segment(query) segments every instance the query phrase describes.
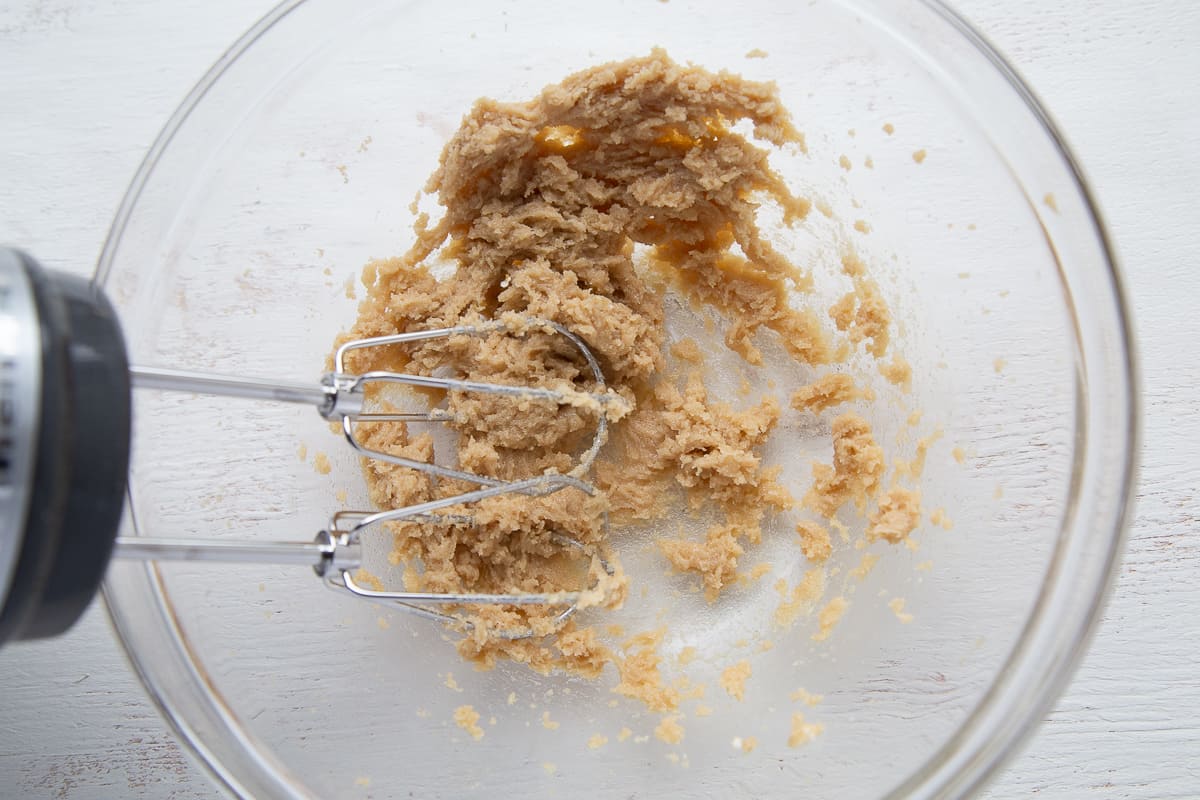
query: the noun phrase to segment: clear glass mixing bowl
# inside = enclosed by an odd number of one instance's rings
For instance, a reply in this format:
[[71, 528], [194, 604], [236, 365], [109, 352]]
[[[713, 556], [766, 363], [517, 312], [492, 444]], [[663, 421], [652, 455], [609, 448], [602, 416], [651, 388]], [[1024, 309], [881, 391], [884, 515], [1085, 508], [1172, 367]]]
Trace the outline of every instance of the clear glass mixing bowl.
[[[663, 47], [676, 59], [774, 81], [809, 142], [810, 156], [781, 168], [794, 189], [830, 203], [836, 220], [868, 219], [873, 229], [864, 246], [904, 315], [900, 339], [915, 371], [913, 405], [967, 455], [961, 466], [939, 449], [926, 468], [927, 505], [944, 505], [956, 526], [922, 534], [920, 551], [891, 555], [864, 581], [834, 637], [817, 647], [804, 626], [775, 634], [770, 652], [751, 652], [755, 673], [742, 704], [709, 691], [714, 716], [690, 720], [682, 747], [640, 740], [657, 719], [622, 703], [610, 708], [610, 683], [538, 676], [512, 664], [477, 673], [458, 660], [443, 630], [330, 593], [305, 569], [119, 563], [111, 568], [104, 594], [125, 646], [156, 702], [224, 786], [247, 797], [548, 796], [954, 796], [975, 788], [1018, 745], [1059, 691], [1084, 647], [1119, 553], [1133, 475], [1136, 403], [1128, 315], [1105, 234], [1083, 180], [1047, 115], [1006, 63], [960, 19], [932, 1], [590, 3], [309, 0], [284, 3], [243, 37], [196, 87], [156, 142], [122, 204], [96, 274], [120, 308], [135, 362], [294, 378], [317, 377], [332, 339], [354, 318], [353, 277], [370, 257], [399, 254], [410, 240], [408, 205], [470, 102], [483, 95], [520, 101], [578, 68]], [[308, 538], [335, 509], [367, 504], [355, 460], [310, 410], [141, 392], [138, 400], [128, 535]], [[686, 599], [677, 606], [666, 650], [688, 644], [737, 653], [736, 639], [759, 632], [775, 601], [768, 585], [711, 608]], [[791, 705], [785, 694], [799, 685], [826, 698], [809, 716], [826, 724], [825, 734], [800, 750], [784, 747]], [[477, 743], [453, 726], [452, 709], [465, 702], [497, 721]], [[899, 626], [881, 595], [903, 595], [915, 622]], [[730, 747], [731, 737], [753, 735], [761, 744], [748, 755]], [[310, 464], [317, 451], [328, 452], [333, 471], [320, 475]], [[611, 739], [594, 752], [583, 745], [597, 731]], [[897, 432], [904, 420], [879, 419], [880, 431]], [[562, 725], [553, 732], [539, 724], [543, 710]], [[618, 743], [614, 733], [627, 724], [636, 737]]]

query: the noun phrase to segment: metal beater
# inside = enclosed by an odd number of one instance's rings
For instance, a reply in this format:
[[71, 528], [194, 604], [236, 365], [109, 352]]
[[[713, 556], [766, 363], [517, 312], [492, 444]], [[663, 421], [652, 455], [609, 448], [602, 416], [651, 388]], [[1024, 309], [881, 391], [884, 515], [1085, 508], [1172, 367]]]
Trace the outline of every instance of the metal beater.
[[[607, 436], [607, 405], [621, 398], [607, 390], [599, 363], [581, 337], [550, 320], [518, 318], [347, 341], [336, 350], [333, 370], [316, 385], [129, 365], [115, 311], [101, 291], [85, 280], [44, 269], [20, 251], [0, 248], [0, 523], [0, 641], [51, 636], [68, 629], [94, 596], [110, 557], [150, 560], [233, 562], [310, 565], [329, 588], [448, 623], [471, 625], [449, 608], [467, 605], [562, 605], [553, 622], [560, 625], [576, 612], [582, 592], [490, 594], [377, 591], [354, 580], [361, 563], [362, 534], [388, 522], [469, 522], [469, 515], [439, 513], [507, 493], [540, 497], [568, 488], [591, 494], [596, 490], [584, 479]], [[412, 506], [375, 512], [339, 511], [312, 542], [204, 540], [116, 536], [125, 497], [130, 437], [130, 391], [133, 387], [312, 405], [328, 420], [340, 423], [345, 440], [360, 454], [441, 477], [474, 483], [478, 489]], [[507, 481], [371, 449], [357, 436], [360, 424], [386, 421], [449, 422], [446, 411], [375, 412], [364, 409], [365, 390], [372, 384], [395, 384], [594, 408], [597, 422], [591, 442], [570, 471]], [[349, 351], [460, 336], [525, 335], [529, 330], [562, 336], [579, 352], [595, 384], [592, 391], [497, 384], [380, 370], [357, 375], [346, 372], [344, 359]], [[612, 573], [602, 556], [561, 531], [554, 539]], [[500, 638], [519, 639], [535, 635], [530, 629], [499, 631]]]

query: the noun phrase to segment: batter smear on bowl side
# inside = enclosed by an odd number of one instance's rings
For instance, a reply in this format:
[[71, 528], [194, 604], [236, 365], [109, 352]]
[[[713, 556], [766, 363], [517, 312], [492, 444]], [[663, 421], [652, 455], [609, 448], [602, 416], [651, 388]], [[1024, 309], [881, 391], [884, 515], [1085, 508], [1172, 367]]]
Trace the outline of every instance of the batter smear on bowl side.
[[[681, 511], [706, 521], [656, 542], [664, 567], [691, 576], [712, 604], [738, 581], [744, 558], [761, 542], [765, 517], [787, 513], [798, 559], [814, 572], [801, 585], [781, 587], [780, 625], [816, 608], [826, 585], [823, 562], [851, 538], [833, 517], [848, 503], [863, 519], [855, 536], [901, 543], [919, 517], [919, 494], [886, 484], [884, 454], [865, 418], [845, 406], [874, 402], [874, 392], [846, 373], [852, 355], [869, 359], [877, 371], [889, 354], [891, 311], [863, 261], [850, 250], [840, 255], [846, 293], [830, 308], [813, 300], [813, 275], [778, 251], [760, 225], [761, 210], [770, 207], [785, 231], [802, 227], [812, 204], [792, 192], [768, 162], [772, 151], [806, 152], [804, 139], [770, 85], [675, 63], [658, 49], [647, 56], [577, 72], [523, 104], [480, 99], [466, 115], [424, 188], [442, 207], [440, 219], [418, 215], [415, 244], [402, 256], [371, 262], [363, 273], [367, 291], [348, 339], [517, 316], [551, 319], [582, 337], [599, 358], [608, 386], [628, 404], [612, 413], [611, 435], [590, 478], [600, 490], [594, 497], [568, 488], [542, 499], [509, 495], [477, 503], [471, 523], [393, 524], [393, 565], [403, 565], [405, 589], [448, 592], [550, 592], [580, 588], [578, 558], [553, 537], [557, 530], [604, 554], [614, 569], [590, 603], [617, 608], [629, 589], [602, 520], [608, 512], [612, 539], [628, 524], [646, 524]], [[603, 614], [583, 614], [555, 630], [555, 608], [464, 608], [473, 625], [457, 646], [463, 656], [487, 666], [502, 658], [596, 677], [611, 663], [617, 691], [669, 716], [686, 693], [666, 678], [660, 631], [642, 631], [619, 643], [603, 636]], [[571, 468], [573, 453], [594, 426], [596, 409], [523, 402], [517, 411], [511, 398], [451, 394], [446, 400], [462, 469], [507, 480]], [[350, 352], [350, 370], [453, 371], [466, 378], [496, 383], [588, 387], [584, 368], [559, 338], [531, 330], [527, 336], [455, 337], [409, 347]], [[732, 404], [713, 400], [705, 381], [703, 350], [692, 341], [668, 342], [663, 301], [672, 295], [719, 318], [724, 328], [709, 348], [727, 348], [750, 367], [764, 366], [763, 346], [769, 339], [803, 387], [788, 403], [769, 395]], [[829, 462], [813, 466], [811, 484], [791, 493], [761, 452], [784, 416], [810, 420], [827, 412], [833, 418]], [[475, 487], [369, 459], [363, 465], [373, 503], [391, 509], [467, 491]], [[422, 428], [392, 421], [363, 428], [366, 445], [429, 461], [435, 438]], [[513, 641], [496, 634], [511, 627], [530, 627], [546, 636]], [[683, 738], [676, 717], [669, 717], [668, 742]]]

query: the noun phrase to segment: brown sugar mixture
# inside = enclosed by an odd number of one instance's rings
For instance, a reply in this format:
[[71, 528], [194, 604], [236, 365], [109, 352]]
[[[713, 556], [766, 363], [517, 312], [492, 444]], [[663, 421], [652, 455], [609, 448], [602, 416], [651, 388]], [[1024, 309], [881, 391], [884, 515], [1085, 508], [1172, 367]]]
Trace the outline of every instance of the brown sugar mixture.
[[[425, 189], [442, 206], [440, 219], [418, 215], [415, 244], [402, 256], [370, 263], [363, 274], [368, 291], [347, 339], [520, 316], [552, 320], [580, 336], [600, 360], [608, 388], [625, 401], [610, 408], [611, 435], [591, 476], [594, 495], [567, 488], [543, 498], [507, 494], [471, 505], [469, 521], [448, 518], [441, 524], [393, 524], [393, 564], [404, 565], [405, 589], [445, 592], [547, 592], [579, 589], [589, 567], [555, 537], [563, 532], [614, 566], [596, 604], [617, 607], [626, 595], [625, 579], [610, 541], [626, 524], [660, 519], [674, 507], [706, 512], [706, 530], [657, 542], [665, 565], [694, 577], [711, 603], [738, 580], [740, 558], [762, 540], [764, 517], [793, 512], [798, 554], [816, 569], [831, 553], [830, 520], [845, 503], [870, 516], [870, 537], [900, 542], [919, 517], [919, 496], [894, 489], [878, 503], [886, 460], [865, 418], [849, 410], [832, 421], [832, 463], [814, 465], [812, 485], [800, 502], [779, 482], [779, 468], [763, 463], [762, 449], [785, 414], [811, 416], [844, 404], [872, 402], [874, 392], [845, 375], [819, 369], [854, 354], [879, 361], [889, 349], [891, 314], [864, 263], [851, 252], [841, 260], [850, 288], [831, 309], [803, 300], [814, 288], [811, 274], [779, 253], [758, 225], [761, 206], [778, 208], [784, 226], [802, 227], [811, 203], [793, 194], [767, 162], [776, 148], [805, 153], [805, 143], [771, 85], [677, 64], [657, 49], [648, 56], [577, 72], [524, 104], [478, 100], [447, 145]], [[616, 691], [667, 715], [679, 706], [681, 691], [661, 673], [660, 632], [640, 633], [618, 647], [575, 620], [556, 631], [553, 609], [529, 606], [462, 610], [474, 623], [458, 646], [463, 656], [489, 665], [498, 657], [595, 676], [611, 663], [620, 677]], [[597, 408], [522, 401], [454, 393], [445, 399], [459, 468], [506, 480], [571, 469], [575, 454], [595, 429]], [[352, 351], [349, 370], [453, 371], [469, 380], [593, 390], [586, 367], [562, 338], [534, 329], [525, 333], [441, 339], [414, 346]], [[669, 292], [720, 317], [725, 346], [751, 367], [761, 366], [767, 336], [807, 383], [786, 409], [772, 396], [752, 399], [740, 408], [710, 399], [702, 368], [703, 350], [690, 340], [667, 347], [663, 299]], [[363, 465], [373, 503], [391, 509], [469, 491], [473, 486], [369, 459]], [[391, 421], [361, 428], [372, 448], [423, 460], [434, 457], [434, 438], [426, 429]], [[823, 573], [782, 594], [790, 618], [819, 601]], [[529, 627], [548, 636], [510, 642], [496, 635], [509, 627]], [[681, 740], [677, 719], [667, 717], [659, 738]], [[687, 364], [687, 372], [668, 369], [668, 353]]]

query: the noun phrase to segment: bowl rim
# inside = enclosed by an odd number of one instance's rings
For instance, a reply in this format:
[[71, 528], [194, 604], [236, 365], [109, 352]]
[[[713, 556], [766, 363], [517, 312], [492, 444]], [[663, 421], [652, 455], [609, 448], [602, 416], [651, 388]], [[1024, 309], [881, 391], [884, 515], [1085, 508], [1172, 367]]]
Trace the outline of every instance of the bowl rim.
[[[1033, 689], [1020, 699], [1021, 707], [1009, 715], [1006, 727], [978, 738], [970, 752], [954, 754], [953, 750], [986, 723], [985, 713], [990, 707], [1003, 713], [1001, 691], [1007, 678], [1019, 671], [1020, 664], [1036, 657], [1032, 641], [1037, 628], [1047, 625], [1045, 606], [1054, 582], [1044, 581], [1029, 619], [995, 679], [956, 732], [898, 787], [888, 794], [888, 798], [963, 797], [980, 792], [1024, 747], [1069, 683], [1088, 648], [1114, 588], [1134, 511], [1142, 442], [1141, 382], [1132, 312], [1118, 254], [1096, 196], [1077, 156], [1046, 106], [1010, 60], [981, 31], [942, 0], [916, 0], [944, 20], [989, 61], [1001, 78], [1015, 91], [1056, 150], [1084, 204], [1102, 252], [1118, 326], [1119, 361], [1124, 379], [1121, 400], [1127, 411], [1120, 434], [1124, 445], [1113, 506], [1113, 520], [1087, 605], [1074, 621], [1074, 628], [1058, 638], [1060, 649]], [[1060, 532], [1052, 564], [1066, 544]], [[946, 770], [953, 757], [959, 769]], [[1069, 517], [1062, 529], [1070, 528]]]
[[[1111, 507], [1113, 524], [1107, 534], [1084, 611], [1067, 620], [1072, 625], [1057, 635], [1060, 646], [1034, 686], [1023, 693], [1018, 705], [1005, 696], [1004, 681], [1035, 657], [1031, 643], [1036, 628], [1056, 621], [1047, 618], [1046, 600], [1055, 580], [1052, 573], [1043, 581], [1034, 606], [1021, 633], [993, 681], [955, 732], [888, 796], [893, 797], [949, 797], [969, 795], [981, 789], [1021, 748], [1066, 687], [1088, 646], [1113, 589], [1133, 512], [1141, 439], [1140, 381], [1131, 310], [1117, 254], [1093, 191], [1078, 160], [1044, 104], [1014, 66], [977, 28], [942, 0], [912, 0], [937, 15], [988, 60], [1032, 114], [1063, 162], [1080, 197], [1099, 243], [1107, 271], [1098, 276], [1106, 281], [1118, 322], [1119, 366], [1125, 378], [1123, 394], [1116, 399], [1127, 411], [1124, 428], [1116, 433], [1125, 445]], [[108, 280], [125, 230], [162, 155], [209, 91], [250, 47], [307, 0], [282, 0], [234, 42], [202, 76], [166, 122], [137, 169], [119, 205], [97, 263], [92, 282], [103, 287]], [[123, 610], [109, 579], [103, 586], [105, 606], [122, 649], [158, 711], [210, 778], [225, 791], [244, 798], [254, 796], [237, 776], [216, 757], [178, 707], [171, 691], [138, 652], [136, 624]], [[150, 563], [145, 570], [171, 638], [178, 643], [187, 638], [168, 606], [157, 569]], [[282, 764], [264, 763], [262, 753], [253, 753], [260, 765], [273, 772], [279, 788], [297, 789]], [[204, 685], [208, 680], [193, 662], [191, 678]], [[232, 722], [232, 710], [221, 707], [218, 712]], [[1055, 553], [1064, 547], [1061, 530]], [[127, 497], [132, 518], [132, 497]]]

